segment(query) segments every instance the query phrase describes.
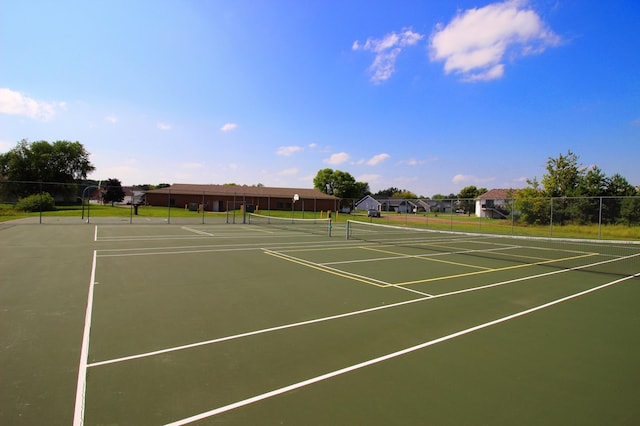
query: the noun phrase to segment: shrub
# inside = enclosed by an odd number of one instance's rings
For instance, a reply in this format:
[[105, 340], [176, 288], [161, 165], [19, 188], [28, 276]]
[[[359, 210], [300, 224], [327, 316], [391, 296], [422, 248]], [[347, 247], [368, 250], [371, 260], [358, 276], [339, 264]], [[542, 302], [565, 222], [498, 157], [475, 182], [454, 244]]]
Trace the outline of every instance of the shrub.
[[47, 192], [43, 192], [42, 194], [33, 194], [24, 198], [20, 198], [16, 204], [14, 209], [26, 212], [40, 211], [40, 204], [42, 204], [42, 211], [49, 211], [55, 209], [55, 202], [53, 197]]

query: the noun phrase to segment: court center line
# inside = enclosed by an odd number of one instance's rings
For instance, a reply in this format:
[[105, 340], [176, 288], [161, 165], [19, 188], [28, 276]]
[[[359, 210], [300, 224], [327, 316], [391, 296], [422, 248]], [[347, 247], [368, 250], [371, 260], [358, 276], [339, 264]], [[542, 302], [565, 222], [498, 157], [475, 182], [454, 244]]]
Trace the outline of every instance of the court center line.
[[91, 325], [95, 282], [97, 259], [97, 251], [94, 249], [87, 302], [82, 343], [80, 357], [77, 382], [73, 426], [81, 426], [84, 422], [84, 415], [88, 362], [89, 344]]
[[303, 326], [338, 319], [349, 317], [420, 302], [428, 300], [452, 296], [486, 289], [548, 276], [569, 272], [586, 268], [628, 259], [640, 256], [640, 253], [624, 257], [607, 260], [588, 265], [584, 265], [568, 269], [564, 269], [552, 271], [531, 276], [527, 276], [499, 282], [480, 286], [443, 293], [427, 297], [423, 297], [395, 303], [387, 305], [378, 306], [331, 316], [318, 318], [310, 320], [262, 329], [214, 339], [164, 349], [96, 362], [88, 364], [88, 368], [133, 360], [212, 344], [281, 330]]
[[207, 418], [270, 398], [298, 389], [360, 369], [398, 357], [468, 334], [521, 317], [588, 294], [636, 277], [640, 277], [640, 272], [636, 274], [624, 277], [581, 292], [570, 295], [523, 311], [481, 324], [407, 348], [359, 363], [283, 387], [205, 412], [169, 423], [165, 426], [178, 426], [187, 424]]

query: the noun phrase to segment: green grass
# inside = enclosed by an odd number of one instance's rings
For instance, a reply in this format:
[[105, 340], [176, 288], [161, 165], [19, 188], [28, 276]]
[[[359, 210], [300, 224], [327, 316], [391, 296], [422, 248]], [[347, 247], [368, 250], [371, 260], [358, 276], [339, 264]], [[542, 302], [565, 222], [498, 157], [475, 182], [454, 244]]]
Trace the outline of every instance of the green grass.
[[512, 224], [510, 220], [483, 218], [465, 215], [437, 214], [433, 213], [416, 215], [410, 214], [385, 213], [379, 218], [370, 218], [356, 211], [354, 215], [338, 214], [338, 221], [354, 220], [402, 226], [422, 227], [432, 229], [507, 235], [590, 239], [623, 240], [640, 240], [640, 226], [612, 225], [603, 225], [599, 228], [597, 224], [581, 225], [568, 224], [564, 225], [527, 225], [516, 222]]
[[[99, 217], [130, 217], [133, 213], [131, 206], [120, 206], [100, 205], [93, 204], [90, 206], [84, 205], [84, 216]], [[82, 217], [83, 213], [83, 208], [78, 204], [73, 206], [57, 206], [54, 211], [50, 211], [42, 212], [42, 217]], [[0, 222], [10, 220], [31, 217], [38, 217], [40, 212], [23, 212], [14, 210], [12, 205], [6, 204], [0, 204]], [[169, 213], [167, 207], [141, 206], [138, 209], [138, 217], [163, 218], [167, 217]], [[186, 210], [182, 208], [171, 208], [170, 213], [171, 217], [198, 217], [203, 214], [196, 212]], [[223, 216], [227, 213], [215, 213], [205, 212], [208, 217], [215, 216]]]
[[[343, 223], [347, 220], [355, 220], [396, 225], [422, 227], [433, 229], [513, 235], [614, 240], [640, 240], [640, 226], [612, 225], [602, 225], [599, 229], [597, 224], [587, 225], [556, 225], [552, 228], [548, 225], [524, 225], [517, 222], [513, 224], [508, 220], [481, 218], [465, 215], [441, 213], [434, 213], [414, 215], [383, 212], [382, 218], [369, 218], [364, 211], [351, 214], [333, 213], [331, 218], [337, 223]], [[165, 218], [169, 216], [177, 218], [201, 218], [203, 214], [175, 207], [168, 211], [167, 207], [151, 206], [139, 206], [137, 218]], [[94, 217], [132, 217], [132, 206], [93, 205], [84, 207], [84, 215]], [[259, 214], [288, 218], [326, 218], [327, 212], [313, 212], [265, 210]], [[39, 217], [39, 212], [23, 212], [14, 210], [12, 204], [0, 204], [0, 222], [31, 217]], [[42, 212], [42, 217], [81, 217], [83, 213], [80, 205], [74, 206], [58, 206], [55, 211]], [[219, 213], [205, 212], [205, 218], [224, 217], [228, 214], [242, 215], [241, 210]]]

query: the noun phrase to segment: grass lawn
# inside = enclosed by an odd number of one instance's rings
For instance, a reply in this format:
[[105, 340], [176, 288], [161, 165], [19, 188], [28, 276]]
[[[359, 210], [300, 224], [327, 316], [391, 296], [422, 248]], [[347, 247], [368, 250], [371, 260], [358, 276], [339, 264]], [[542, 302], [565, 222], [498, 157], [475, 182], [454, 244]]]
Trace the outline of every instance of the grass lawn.
[[[465, 232], [531, 236], [593, 239], [640, 240], [640, 226], [612, 225], [557, 225], [524, 225], [516, 223], [512, 224], [510, 220], [482, 218], [467, 215], [439, 213], [419, 214], [403, 214], [383, 212], [382, 218], [368, 218], [365, 213], [355, 211], [351, 214], [335, 213], [332, 216], [334, 223], [343, 223], [349, 220], [356, 220], [402, 226], [409, 226]], [[171, 208], [170, 213], [166, 206], [139, 206], [137, 218], [165, 218], [169, 215], [173, 218], [191, 218], [198, 217], [203, 214], [179, 208]], [[90, 206], [84, 205], [84, 217], [88, 214], [92, 217], [131, 217], [134, 209], [130, 206], [116, 206], [93, 204]], [[31, 217], [38, 217], [40, 212], [25, 212], [14, 210], [12, 204], [0, 204], [0, 222]], [[276, 211], [260, 211], [260, 214], [288, 218], [292, 217], [309, 219], [316, 218], [326, 218], [327, 212]], [[57, 206], [55, 211], [42, 212], [42, 217], [83, 217], [83, 207], [79, 205], [73, 206]], [[241, 211], [234, 212], [205, 212], [205, 218], [222, 218], [230, 214], [242, 215]]]

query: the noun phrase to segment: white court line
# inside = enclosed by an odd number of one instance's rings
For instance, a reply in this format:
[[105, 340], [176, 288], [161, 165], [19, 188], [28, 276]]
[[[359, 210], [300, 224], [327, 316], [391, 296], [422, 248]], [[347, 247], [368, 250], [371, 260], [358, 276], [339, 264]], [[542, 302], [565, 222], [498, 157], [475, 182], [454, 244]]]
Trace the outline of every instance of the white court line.
[[94, 234], [94, 242], [98, 241], [98, 225], [95, 225]]
[[584, 295], [588, 294], [633, 278], [640, 277], [640, 272], [608, 283], [577, 293], [510, 315], [472, 327], [398, 351], [340, 369], [255, 396], [205, 412], [169, 423], [165, 426], [176, 426], [183, 425], [210, 417], [282, 394], [366, 367], [417, 351], [436, 344], [443, 342], [529, 314]]
[[97, 251], [94, 249], [92, 264], [87, 303], [83, 336], [77, 382], [73, 426], [79, 426], [83, 425], [84, 419], [84, 412], [88, 359], [90, 333], [91, 325], [94, 289], [96, 270]]
[[563, 273], [614, 262], [640, 256], [640, 253], [626, 257], [606, 260], [588, 265], [579, 266], [568, 269], [556, 270], [531, 276], [522, 277], [518, 278], [471, 288], [463, 289], [431, 296], [418, 298], [386, 305], [325, 317], [263, 329], [253, 331], [185, 345], [167, 348], [150, 352], [137, 354], [124, 357], [91, 363], [87, 367], [94, 367], [133, 360], [188, 349], [246, 337], [292, 328], [368, 313], [397, 307], [428, 300], [452, 296], [529, 280]]
[[201, 235], [209, 236], [213, 236], [215, 235], [204, 231], [203, 231], [191, 228], [192, 227], [182, 226], [181, 229], [191, 232]]

